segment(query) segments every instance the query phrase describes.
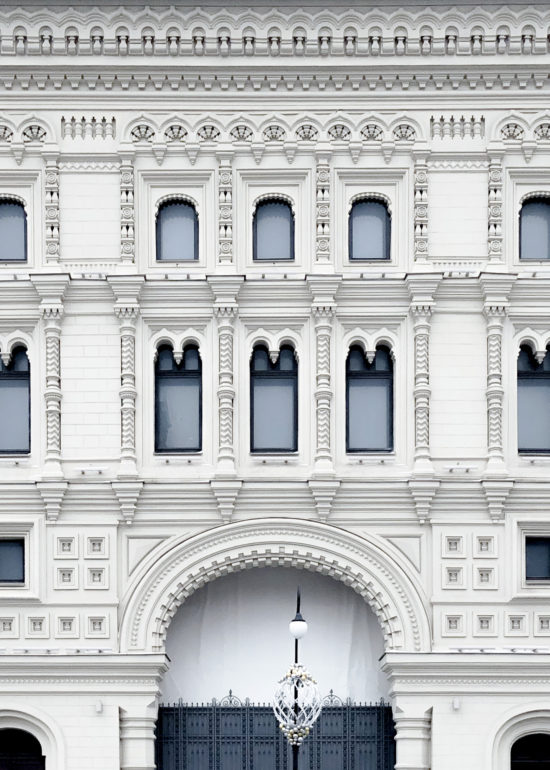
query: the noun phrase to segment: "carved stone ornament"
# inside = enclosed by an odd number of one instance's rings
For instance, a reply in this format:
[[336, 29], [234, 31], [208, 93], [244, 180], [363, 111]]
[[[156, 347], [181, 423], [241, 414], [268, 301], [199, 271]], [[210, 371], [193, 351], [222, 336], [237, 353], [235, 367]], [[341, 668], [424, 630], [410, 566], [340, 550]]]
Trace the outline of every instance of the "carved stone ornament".
[[0, 125], [0, 142], [10, 142], [13, 137], [13, 131], [6, 125]]
[[208, 124], [200, 127], [197, 133], [199, 138], [203, 141], [215, 141], [219, 138], [221, 133], [217, 127], [211, 124]]
[[46, 130], [41, 126], [37, 124], [32, 124], [26, 128], [23, 132], [23, 138], [24, 142], [44, 142], [46, 135]]
[[346, 125], [342, 124], [334, 124], [328, 131], [328, 135], [332, 140], [349, 141], [351, 135], [351, 131]]
[[550, 123], [546, 122], [541, 124], [535, 129], [534, 133], [535, 137], [539, 140], [550, 140]]
[[317, 129], [313, 125], [309, 124], [304, 124], [296, 129], [296, 135], [299, 140], [306, 141], [314, 141], [318, 139], [319, 133]]
[[370, 123], [361, 128], [361, 135], [365, 140], [370, 141], [382, 141], [383, 137], [383, 131], [381, 127], [376, 124]]
[[501, 137], [506, 140], [519, 140], [523, 139], [525, 133], [523, 128], [519, 124], [511, 122], [507, 124], [501, 128]]
[[267, 127], [263, 132], [263, 136], [265, 140], [269, 142], [276, 141], [283, 141], [286, 137], [286, 131], [282, 126], [273, 124]]
[[403, 123], [405, 124], [400, 124], [393, 130], [393, 134], [394, 138], [398, 141], [414, 141], [416, 137], [416, 132], [413, 126]]
[[252, 141], [254, 134], [252, 130], [248, 125], [240, 124], [231, 129], [230, 134], [232, 138], [236, 141], [244, 141], [248, 142]]
[[131, 134], [131, 138], [133, 142], [152, 142], [155, 135], [155, 133], [152, 127], [146, 124], [139, 124], [132, 129]]
[[164, 133], [165, 138], [169, 142], [183, 142], [188, 135], [187, 131], [182, 125], [174, 124], [166, 129]]

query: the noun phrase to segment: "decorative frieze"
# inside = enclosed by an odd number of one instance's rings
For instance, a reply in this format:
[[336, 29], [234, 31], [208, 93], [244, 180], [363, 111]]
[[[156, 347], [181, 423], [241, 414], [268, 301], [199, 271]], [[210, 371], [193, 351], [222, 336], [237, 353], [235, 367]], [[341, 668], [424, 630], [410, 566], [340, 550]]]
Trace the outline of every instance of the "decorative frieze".
[[45, 239], [46, 263], [55, 263], [59, 262], [60, 256], [60, 227], [59, 204], [59, 170], [57, 152], [45, 154], [45, 159], [46, 165], [44, 178], [45, 182]]
[[218, 218], [219, 228], [218, 232], [219, 238], [219, 247], [218, 257], [220, 264], [230, 264], [233, 260], [233, 186], [232, 153], [223, 153], [218, 156]]
[[135, 220], [134, 197], [134, 180], [133, 153], [123, 153], [121, 157], [120, 173], [121, 229], [121, 260], [123, 264], [133, 264], [135, 257]]
[[503, 172], [502, 163], [503, 151], [493, 151], [489, 152], [488, 189], [488, 257], [491, 262], [498, 262], [502, 260], [503, 256], [503, 235], [502, 216], [503, 194]]
[[415, 260], [420, 261], [426, 261], [428, 254], [428, 176], [427, 155], [424, 153], [415, 157], [414, 176], [414, 250]]
[[330, 214], [331, 182], [330, 153], [326, 152], [317, 152], [316, 181], [316, 261], [319, 263], [328, 263], [330, 259]]

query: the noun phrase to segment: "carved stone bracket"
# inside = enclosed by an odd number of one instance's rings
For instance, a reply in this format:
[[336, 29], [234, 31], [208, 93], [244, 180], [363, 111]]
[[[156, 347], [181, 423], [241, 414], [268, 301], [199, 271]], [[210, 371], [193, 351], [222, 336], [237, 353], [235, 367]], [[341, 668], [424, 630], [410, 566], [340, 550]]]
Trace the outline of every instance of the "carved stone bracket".
[[505, 503], [514, 485], [514, 481], [502, 480], [482, 480], [482, 486], [487, 501], [488, 511], [489, 515], [493, 523], [499, 523], [504, 521], [505, 517]]
[[120, 153], [121, 161], [120, 170], [121, 238], [121, 260], [123, 264], [132, 264], [135, 259], [135, 220], [134, 197], [134, 168], [133, 163], [134, 155], [133, 151], [124, 151]]
[[53, 263], [58, 263], [60, 256], [60, 228], [59, 205], [59, 179], [58, 150], [56, 148], [50, 151], [45, 150], [43, 154], [46, 164], [44, 180], [45, 180], [45, 247], [46, 253], [45, 257], [48, 264]]
[[417, 516], [420, 524], [423, 524], [430, 520], [432, 503], [440, 485], [440, 481], [430, 480], [410, 480], [408, 483], [409, 489], [414, 502]]
[[40, 307], [45, 337], [46, 363], [46, 379], [44, 393], [46, 412], [46, 451], [44, 463], [44, 478], [62, 478], [61, 457], [61, 368], [60, 363], [61, 327], [64, 309], [63, 300], [65, 292], [70, 280], [69, 275], [33, 275], [30, 279], [41, 299]]
[[68, 488], [68, 483], [63, 481], [46, 481], [36, 483], [45, 507], [46, 521], [51, 522], [56, 522], [60, 515], [63, 498]]
[[232, 152], [218, 153], [218, 160], [219, 164], [218, 173], [218, 211], [219, 233], [219, 253], [218, 255], [220, 264], [229, 264], [233, 262], [233, 187]]
[[503, 195], [503, 176], [502, 159], [505, 151], [503, 150], [493, 150], [489, 152], [488, 189], [488, 257], [490, 262], [500, 262], [503, 258], [503, 238], [502, 217]]
[[137, 481], [120, 481], [112, 482], [112, 487], [119, 503], [121, 514], [121, 520], [129, 525], [133, 522], [137, 506], [137, 503], [143, 487], [143, 482]]
[[238, 480], [233, 481], [229, 480], [220, 480], [216, 481], [212, 480], [210, 484], [217, 503], [218, 509], [223, 523], [229, 523], [231, 522], [236, 501], [240, 490], [242, 486], [242, 481]]
[[316, 174], [316, 261], [319, 263], [328, 263], [330, 260], [330, 208], [331, 188], [330, 183], [331, 179], [330, 158], [330, 152], [323, 152], [321, 151], [316, 154], [317, 161]]
[[310, 479], [308, 484], [315, 502], [318, 519], [323, 522], [327, 521], [330, 515], [334, 498], [340, 486], [341, 481], [335, 480]]
[[416, 261], [426, 261], [428, 256], [428, 172], [427, 157], [426, 153], [418, 154], [414, 153], [415, 160], [414, 167], [414, 256]]
[[114, 311], [120, 323], [121, 357], [121, 388], [120, 392], [121, 406], [121, 452], [118, 478], [133, 478], [137, 475], [135, 431], [135, 404], [137, 395], [135, 379], [135, 342], [137, 321], [139, 314], [139, 296], [144, 279], [143, 276], [111, 276], [108, 280], [115, 297]]

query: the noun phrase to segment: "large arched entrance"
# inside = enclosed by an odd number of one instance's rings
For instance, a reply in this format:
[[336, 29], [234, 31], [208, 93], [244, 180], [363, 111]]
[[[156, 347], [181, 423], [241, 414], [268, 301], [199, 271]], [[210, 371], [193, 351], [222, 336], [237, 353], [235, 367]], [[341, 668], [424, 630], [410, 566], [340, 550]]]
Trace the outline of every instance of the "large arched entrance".
[[37, 738], [28, 732], [20, 729], [0, 729], [0, 770], [45, 770], [45, 759], [42, 753], [42, 748]]
[[516, 740], [512, 747], [511, 754], [511, 770], [550, 770], [550, 734], [546, 733], [536, 733], [526, 735]]

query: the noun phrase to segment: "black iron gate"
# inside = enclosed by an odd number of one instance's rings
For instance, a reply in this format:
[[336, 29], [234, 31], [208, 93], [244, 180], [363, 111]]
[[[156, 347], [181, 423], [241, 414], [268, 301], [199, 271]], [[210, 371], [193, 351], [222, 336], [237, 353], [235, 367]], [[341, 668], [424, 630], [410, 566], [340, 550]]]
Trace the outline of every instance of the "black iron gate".
[[[158, 770], [292, 770], [291, 754], [270, 706], [242, 702], [230, 694], [228, 698], [205, 705], [180, 704], [160, 707], [157, 726], [156, 761]], [[332, 695], [325, 699], [321, 715], [312, 733], [300, 749], [300, 770], [393, 770], [395, 762], [395, 730], [390, 707], [383, 702], [373, 705], [364, 705], [344, 702]]]

